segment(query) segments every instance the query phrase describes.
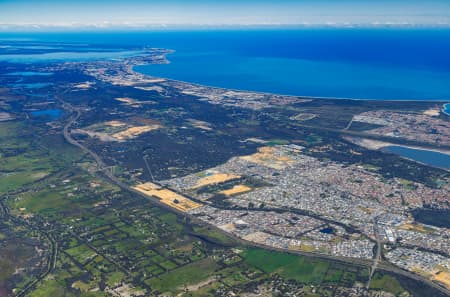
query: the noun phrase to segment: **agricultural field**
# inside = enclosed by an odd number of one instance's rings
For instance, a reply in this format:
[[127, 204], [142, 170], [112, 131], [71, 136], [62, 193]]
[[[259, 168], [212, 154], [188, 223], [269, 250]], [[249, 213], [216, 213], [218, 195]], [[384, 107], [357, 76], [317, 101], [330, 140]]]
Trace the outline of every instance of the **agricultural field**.
[[41, 179], [53, 173], [57, 168], [57, 164], [51, 164], [51, 159], [47, 150], [39, 146], [37, 139], [33, 139], [33, 134], [22, 131], [20, 136], [27, 140], [16, 139], [16, 134], [24, 128], [21, 124], [9, 122], [0, 123], [0, 194], [4, 194]]
[[[11, 195], [6, 202], [11, 216], [22, 221], [25, 234], [34, 233], [34, 244], [42, 246], [41, 258], [30, 258], [30, 248], [23, 248], [23, 260], [13, 262], [4, 257], [0, 262], [3, 268], [2, 284], [11, 290], [26, 290], [28, 296], [147, 296], [152, 295], [211, 296], [220, 292], [224, 294], [252, 291], [257, 285], [269, 283], [280, 278], [293, 283], [302, 290], [305, 284], [313, 284], [319, 288], [327, 286], [351, 287], [367, 278], [367, 271], [329, 262], [242, 246], [218, 230], [176, 215], [153, 205], [146, 199], [121, 190], [102, 179], [82, 170], [80, 166], [86, 162], [82, 154], [75, 154], [77, 162], [67, 162], [68, 157], [50, 151], [50, 157], [59, 156], [60, 167], [53, 168], [53, 173]], [[36, 278], [28, 277], [11, 283], [11, 273], [17, 266], [30, 261], [36, 263]], [[0, 241], [10, 240], [10, 234], [2, 228]], [[231, 187], [230, 196], [233, 192], [248, 189], [241, 186]], [[7, 250], [0, 248], [0, 255], [7, 255]], [[201, 188], [215, 185], [208, 183]]]
[[371, 288], [374, 289], [383, 289], [392, 293], [396, 295], [398, 295], [403, 292], [403, 289], [398, 281], [390, 276], [377, 273], [376, 273], [371, 283]]
[[355, 281], [360, 282], [367, 281], [368, 274], [368, 270], [363, 268], [345, 269], [340, 264], [327, 262], [322, 260], [314, 259], [309, 258], [257, 249], [248, 249], [244, 255], [245, 261], [267, 273], [276, 273], [287, 279], [292, 279], [302, 283], [345, 283], [351, 286]]
[[[276, 292], [280, 297], [289, 293], [298, 296], [356, 296], [367, 293], [365, 287], [369, 277], [368, 260], [362, 265], [310, 254], [312, 247], [305, 244], [287, 254], [279, 248], [248, 241], [256, 232], [239, 237], [191, 214], [191, 210], [203, 211], [204, 206], [212, 205], [223, 211], [238, 207], [230, 202], [270, 187], [277, 178], [277, 172], [292, 166], [297, 161], [292, 151], [280, 153], [278, 146], [303, 147], [305, 156], [348, 164], [363, 164], [385, 177], [390, 170], [412, 186], [424, 176], [432, 182], [443, 180], [443, 172], [379, 152], [370, 152], [335, 137], [335, 128], [345, 129], [353, 116], [371, 109], [387, 108], [387, 104], [358, 102], [353, 105], [326, 100], [301, 100], [298, 104], [252, 109], [241, 108], [238, 104], [211, 104], [160, 80], [137, 83], [128, 81], [129, 77], [122, 62], [106, 60], [65, 65], [9, 65], [8, 71], [22, 71], [32, 67], [54, 73], [51, 84], [31, 90], [26, 88], [0, 89], [0, 257], [0, 296], [56, 296], [261, 296]], [[370, 285], [373, 294], [388, 292], [396, 295], [409, 296], [421, 291], [408, 279], [385, 273], [379, 267]], [[271, 179], [261, 179], [261, 175], [215, 169], [233, 159], [245, 164], [245, 168], [271, 174]], [[276, 217], [275, 212], [268, 210], [269, 204], [248, 201], [238, 211], [248, 217], [249, 210]], [[404, 230], [428, 234], [429, 229], [404, 224]], [[300, 216], [288, 217], [283, 228], [290, 229]], [[23, 77], [24, 83], [39, 84], [39, 77]], [[3, 85], [14, 83], [12, 77], [0, 75]], [[352, 125], [351, 132], [365, 127]], [[272, 230], [285, 222], [267, 227]], [[49, 111], [57, 114], [45, 116]]]

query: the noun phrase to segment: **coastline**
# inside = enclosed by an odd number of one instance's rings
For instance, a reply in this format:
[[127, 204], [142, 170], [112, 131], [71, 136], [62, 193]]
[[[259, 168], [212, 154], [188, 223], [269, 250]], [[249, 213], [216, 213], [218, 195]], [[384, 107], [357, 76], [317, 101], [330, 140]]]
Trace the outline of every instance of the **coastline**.
[[[263, 95], [279, 96], [297, 98], [302, 99], [325, 100], [337, 100], [360, 101], [374, 101], [397, 102], [420, 102], [439, 103], [450, 104], [450, 98], [441, 100], [435, 99], [391, 99], [383, 98], [385, 99], [364, 98], [342, 97], [313, 96], [303, 95], [287, 94], [267, 92], [261, 91], [257, 91], [245, 89], [239, 89], [222, 87], [205, 84], [197, 83], [174, 79], [166, 77], [155, 76], [145, 73], [136, 70], [135, 67], [140, 66], [148, 66], [153, 64], [151, 63], [139, 63], [134, 65], [130, 65], [129, 69], [134, 73], [135, 73], [157, 79], [163, 79], [169, 82], [173, 82], [187, 84], [197, 87], [203, 87], [226, 91], [241, 92]], [[168, 52], [164, 54], [165, 64], [170, 64], [172, 63], [167, 57], [168, 54], [172, 54], [177, 51], [170, 49], [166, 49]], [[445, 114], [450, 115], [448, 114], [444, 112]]]
[[[133, 74], [142, 75], [158, 82], [162, 81], [171, 82], [188, 85], [201, 88], [207, 88], [229, 92], [245, 93], [261, 95], [287, 97], [305, 100], [335, 100], [358, 101], [373, 101], [396, 102], [415, 102], [440, 103], [444, 103], [442, 109], [439, 109], [439, 113], [443, 113], [449, 115], [445, 110], [450, 105], [449, 100], [427, 100], [391, 99], [363, 99], [343, 97], [320, 97], [308, 96], [286, 95], [275, 93], [255, 91], [239, 89], [227, 88], [212, 86], [189, 82], [168, 78], [154, 76], [135, 70], [136, 65], [137, 66], [153, 65], [150, 63], [138, 63], [134, 64], [128, 65], [127, 69]], [[400, 145], [388, 142], [366, 139], [362, 138], [358, 140], [353, 138], [353, 143], [371, 150], [377, 150], [381, 151], [383, 148], [391, 146], [398, 146], [411, 149], [434, 152], [444, 154], [450, 156], [450, 150], [435, 148], [427, 148], [411, 145]], [[167, 50], [168, 52], [163, 55], [165, 64], [169, 64], [172, 62], [167, 58], [167, 54], [174, 53], [174, 50]], [[400, 155], [400, 157], [428, 166], [437, 167], [409, 158]], [[450, 172], [450, 169], [439, 167], [438, 168], [445, 170]]]
[[450, 116], [450, 113], [447, 113], [446, 111], [447, 109], [450, 110], [450, 103], [447, 103], [443, 105], [443, 107], [442, 112], [447, 115]]

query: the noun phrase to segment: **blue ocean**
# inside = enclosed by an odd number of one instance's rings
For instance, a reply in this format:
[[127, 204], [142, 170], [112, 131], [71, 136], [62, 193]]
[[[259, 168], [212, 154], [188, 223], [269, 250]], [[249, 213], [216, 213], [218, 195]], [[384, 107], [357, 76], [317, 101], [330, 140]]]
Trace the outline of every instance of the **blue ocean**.
[[[175, 53], [168, 56], [170, 64], [164, 65], [144, 65], [135, 67], [135, 70], [145, 74], [219, 87], [306, 96], [366, 99], [388, 99], [439, 100], [450, 101], [450, 29], [360, 29], [305, 28], [301, 29], [225, 30], [164, 31], [140, 32], [21, 34], [1, 34], [0, 39], [22, 38], [24, 40], [87, 43], [93, 47], [106, 45], [122, 48], [124, 52], [129, 54], [131, 47], [156, 47], [174, 49]], [[95, 58], [104, 54], [109, 57], [115, 56], [97, 50]], [[74, 53], [70, 53], [70, 58], [74, 60]]]

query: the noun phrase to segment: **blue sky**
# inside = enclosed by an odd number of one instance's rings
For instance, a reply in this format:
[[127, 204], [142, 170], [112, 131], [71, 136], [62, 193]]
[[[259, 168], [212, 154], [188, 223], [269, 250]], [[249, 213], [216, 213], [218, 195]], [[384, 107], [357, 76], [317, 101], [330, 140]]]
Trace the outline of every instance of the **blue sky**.
[[147, 26], [180, 25], [184, 24], [197, 25], [248, 25], [281, 24], [291, 25], [296, 24], [343, 24], [402, 24], [425, 25], [450, 25], [450, 0], [292, 0], [278, 0], [274, 1], [260, 0], [229, 0], [225, 1], [199, 0], [185, 0], [181, 1], [169, 0], [162, 1], [158, 0], [129, 0], [125, 1], [113, 0], [79, 0], [75, 1], [57, 0], [0, 0], [0, 25], [43, 26], [93, 26], [98, 27], [121, 26]]

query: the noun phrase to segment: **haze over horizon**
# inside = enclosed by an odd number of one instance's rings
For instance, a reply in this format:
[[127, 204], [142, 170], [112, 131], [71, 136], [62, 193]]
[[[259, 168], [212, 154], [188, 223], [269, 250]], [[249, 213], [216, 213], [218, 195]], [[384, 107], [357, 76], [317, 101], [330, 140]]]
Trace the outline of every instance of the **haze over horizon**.
[[99, 0], [58, 1], [52, 0], [35, 1], [19, 0], [0, 0], [0, 30], [4, 31], [25, 28], [32, 29], [59, 28], [150, 28], [170, 26], [219, 26], [280, 25], [341, 25], [345, 26], [362, 25], [450, 26], [450, 1], [440, 0], [421, 1], [417, 0], [382, 0], [378, 1], [360, 0], [345, 0], [341, 1], [323, 0], [280, 0], [276, 2], [264, 0], [233, 0], [220, 2], [208, 0], [180, 0], [152, 1], [133, 0], [125, 1], [113, 0], [109, 1]]

